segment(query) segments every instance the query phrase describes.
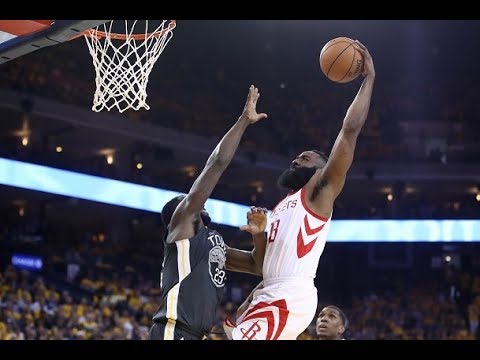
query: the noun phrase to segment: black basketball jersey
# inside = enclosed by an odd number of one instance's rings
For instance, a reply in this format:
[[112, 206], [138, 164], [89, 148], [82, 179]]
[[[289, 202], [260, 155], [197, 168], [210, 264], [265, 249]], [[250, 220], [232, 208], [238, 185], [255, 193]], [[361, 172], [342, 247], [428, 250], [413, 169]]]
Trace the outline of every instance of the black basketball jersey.
[[175, 320], [196, 330], [208, 333], [216, 322], [217, 318], [216, 313], [217, 307], [221, 301], [224, 293], [226, 278], [226, 248], [222, 236], [215, 231], [205, 227], [190, 239], [181, 240], [170, 244], [165, 243], [164, 258], [160, 284], [161, 288], [161, 305], [153, 317], [153, 321], [161, 321], [167, 319]]

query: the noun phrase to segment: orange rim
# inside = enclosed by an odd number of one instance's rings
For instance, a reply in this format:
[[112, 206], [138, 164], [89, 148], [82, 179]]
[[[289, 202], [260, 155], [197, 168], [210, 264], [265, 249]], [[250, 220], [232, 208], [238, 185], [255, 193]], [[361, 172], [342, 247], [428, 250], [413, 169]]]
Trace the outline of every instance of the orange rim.
[[151, 33], [131, 34], [109, 33], [102, 31], [92, 29], [88, 29], [75, 36], [72, 40], [79, 37], [83, 35], [87, 35], [94, 36], [98, 39], [108, 37], [118, 40], [125, 40], [129, 39], [142, 40], [149, 36], [158, 37], [162, 36], [166, 32], [173, 30], [176, 26], [176, 20], [171, 20], [167, 28], [161, 30], [156, 32]]

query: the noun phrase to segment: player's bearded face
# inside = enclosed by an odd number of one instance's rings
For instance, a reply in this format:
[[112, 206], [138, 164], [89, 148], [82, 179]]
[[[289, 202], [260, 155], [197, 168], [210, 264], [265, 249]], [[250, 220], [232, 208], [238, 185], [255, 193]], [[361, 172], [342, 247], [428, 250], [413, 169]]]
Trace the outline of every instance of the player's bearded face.
[[209, 226], [210, 222], [211, 224], [211, 219], [207, 211], [203, 210], [202, 210], [200, 215], [201, 215], [202, 222], [203, 222], [205, 226]]
[[316, 167], [300, 167], [294, 168], [290, 167], [279, 176], [277, 183], [281, 188], [285, 188], [290, 189], [296, 191], [302, 188], [310, 179], [313, 176], [317, 169]]

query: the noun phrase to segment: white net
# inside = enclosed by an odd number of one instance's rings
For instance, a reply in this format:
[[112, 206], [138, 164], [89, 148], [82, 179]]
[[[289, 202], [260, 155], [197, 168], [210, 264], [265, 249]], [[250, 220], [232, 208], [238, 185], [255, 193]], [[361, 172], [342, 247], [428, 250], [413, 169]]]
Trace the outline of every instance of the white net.
[[149, 106], [146, 102], [149, 76], [155, 63], [172, 37], [175, 23], [167, 20], [160, 21], [160, 25], [155, 24], [152, 28], [153, 21], [145, 20], [126, 20], [121, 25], [122, 32], [114, 31], [114, 24], [120, 21], [112, 21], [90, 30], [84, 35], [92, 58], [96, 73], [96, 89], [93, 102], [92, 110], [98, 112], [105, 109], [109, 111], [116, 107], [120, 113], [130, 108], [136, 110], [143, 108], [149, 110]]

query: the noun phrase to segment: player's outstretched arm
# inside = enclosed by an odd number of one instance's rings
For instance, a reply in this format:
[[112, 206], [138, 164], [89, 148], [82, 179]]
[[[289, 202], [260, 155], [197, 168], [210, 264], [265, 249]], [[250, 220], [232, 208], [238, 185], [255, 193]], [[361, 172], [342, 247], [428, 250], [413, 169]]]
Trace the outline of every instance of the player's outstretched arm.
[[263, 261], [266, 249], [266, 243], [267, 241], [265, 231], [267, 223], [267, 209], [253, 206], [247, 214], [247, 225], [240, 226], [240, 229], [249, 232], [252, 236], [254, 244], [254, 248], [250, 251], [248, 251], [227, 247], [226, 256], [226, 266], [227, 270], [239, 272], [244, 272], [258, 275], [262, 274]]
[[242, 113], [237, 121], [224, 136], [213, 151], [209, 157], [204, 168], [192, 186], [189, 192], [185, 198], [178, 206], [172, 218], [171, 223], [174, 227], [177, 222], [201, 211], [210, 195], [217, 184], [220, 177], [228, 166], [235, 154], [242, 136], [249, 125], [268, 117], [266, 113], [257, 113], [256, 106], [260, 94], [254, 85], [250, 86], [246, 102]]
[[363, 75], [365, 76], [364, 80], [355, 98], [349, 108], [344, 119], [342, 128], [339, 133], [333, 147], [328, 161], [323, 171], [321, 179], [321, 186], [330, 188], [334, 199], [339, 195], [344, 185], [347, 173], [353, 161], [357, 138], [366, 120], [369, 111], [375, 77], [375, 71], [372, 58], [366, 47], [357, 40], [355, 43], [358, 51], [362, 54], [364, 61]]

